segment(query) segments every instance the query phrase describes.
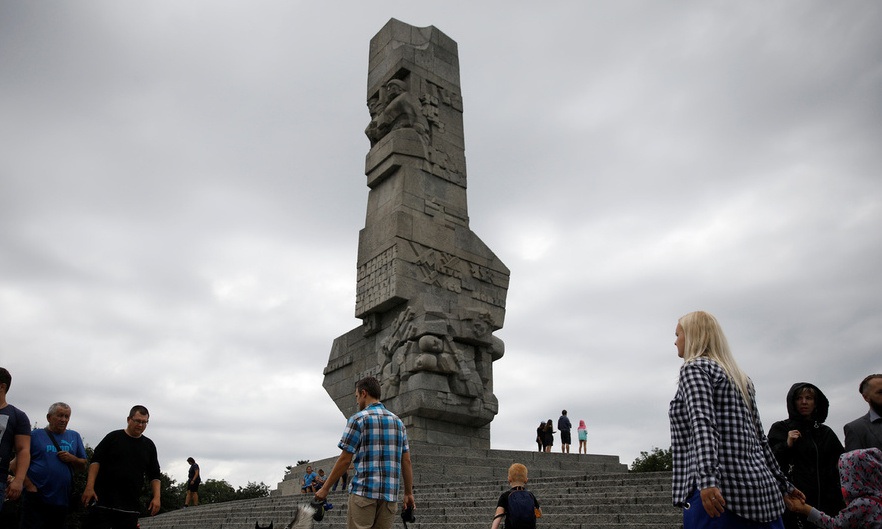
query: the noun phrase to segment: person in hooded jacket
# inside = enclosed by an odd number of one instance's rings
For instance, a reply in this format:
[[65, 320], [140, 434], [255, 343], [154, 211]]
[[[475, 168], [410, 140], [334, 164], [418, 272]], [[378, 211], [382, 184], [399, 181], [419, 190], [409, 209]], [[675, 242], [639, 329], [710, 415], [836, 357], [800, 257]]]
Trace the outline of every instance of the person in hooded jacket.
[[[828, 415], [829, 401], [819, 388], [809, 383], [801, 382], [793, 385], [789, 391], [786, 399], [789, 418], [772, 424], [768, 436], [769, 443], [781, 468], [795, 486], [806, 495], [805, 502], [814, 506], [820, 511], [832, 516], [839, 512], [844, 506], [839, 480], [838, 459], [845, 449], [832, 429], [823, 424]], [[785, 528], [792, 529], [808, 527], [804, 513], [787, 512], [784, 516]]]

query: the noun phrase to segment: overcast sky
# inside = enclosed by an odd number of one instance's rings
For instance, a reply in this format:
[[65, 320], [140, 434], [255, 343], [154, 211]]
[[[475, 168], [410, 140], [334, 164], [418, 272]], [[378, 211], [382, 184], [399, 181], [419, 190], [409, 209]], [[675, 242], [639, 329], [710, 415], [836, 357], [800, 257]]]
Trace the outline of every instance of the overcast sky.
[[29, 2], [0, 0], [0, 363], [14, 374], [9, 399], [41, 427], [49, 404], [60, 399], [73, 405], [72, 426], [94, 447], [109, 430], [122, 428], [131, 405], [146, 404], [163, 469], [180, 482], [193, 455], [206, 478], [225, 479], [238, 488], [251, 480], [277, 486], [288, 464], [334, 456], [345, 419], [321, 386], [332, 340], [360, 324], [354, 316], [357, 237], [366, 217], [366, 83], [369, 40], [393, 17], [418, 27], [433, 25], [459, 43], [471, 228], [512, 271], [504, 329], [505, 356], [493, 365], [500, 412], [491, 426], [493, 448], [534, 450], [535, 426], [568, 408], [571, 419], [588, 421], [590, 453], [617, 454], [628, 464], [643, 450], [670, 445], [667, 413], [681, 363], [673, 343], [676, 319], [691, 310], [709, 310], [721, 320], [740, 366], [755, 380], [764, 427], [786, 416], [785, 393], [796, 380], [816, 383], [832, 401], [828, 423], [841, 437], [843, 424], [867, 411], [856, 387], [866, 374], [882, 371], [882, 3], [869, 1], [689, 2], [463, 2], [133, 1]]

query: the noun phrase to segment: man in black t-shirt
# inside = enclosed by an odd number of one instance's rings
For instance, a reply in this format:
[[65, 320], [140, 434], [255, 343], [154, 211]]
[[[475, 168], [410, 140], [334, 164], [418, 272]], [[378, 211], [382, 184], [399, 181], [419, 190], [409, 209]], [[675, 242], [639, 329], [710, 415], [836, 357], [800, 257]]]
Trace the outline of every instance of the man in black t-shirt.
[[151, 516], [156, 514], [160, 507], [160, 469], [155, 444], [143, 434], [149, 420], [149, 411], [143, 406], [137, 405], [132, 408], [127, 419], [126, 429], [111, 432], [96, 446], [88, 474], [88, 479], [82, 498], [84, 505], [91, 506], [86, 518], [86, 529], [136, 529], [138, 517], [142, 509], [139, 498], [145, 479], [151, 483], [152, 498], [147, 507]]

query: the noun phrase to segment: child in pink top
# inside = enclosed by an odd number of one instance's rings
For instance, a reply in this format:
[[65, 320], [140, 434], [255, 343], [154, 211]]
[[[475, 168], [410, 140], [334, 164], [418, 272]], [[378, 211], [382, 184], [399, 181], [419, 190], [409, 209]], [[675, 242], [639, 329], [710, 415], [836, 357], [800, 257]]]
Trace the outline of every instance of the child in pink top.
[[850, 451], [840, 456], [839, 465], [840, 480], [844, 499], [848, 505], [834, 517], [828, 516], [802, 501], [784, 496], [788, 509], [805, 515], [810, 523], [825, 529], [882, 529], [882, 451], [876, 448]]

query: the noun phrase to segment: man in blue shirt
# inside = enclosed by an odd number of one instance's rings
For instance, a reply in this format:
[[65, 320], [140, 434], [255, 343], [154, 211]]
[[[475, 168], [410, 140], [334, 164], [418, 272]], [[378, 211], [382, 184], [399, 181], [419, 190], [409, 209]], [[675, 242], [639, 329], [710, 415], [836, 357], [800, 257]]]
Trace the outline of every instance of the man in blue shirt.
[[88, 463], [83, 442], [79, 433], [67, 428], [71, 414], [70, 406], [62, 402], [56, 402], [50, 406], [47, 415], [48, 426], [44, 429], [33, 430], [31, 437], [31, 461], [27, 473], [21, 508], [21, 528], [62, 527], [69, 511], [74, 472], [84, 472]]
[[359, 411], [349, 418], [338, 446], [342, 452], [324, 485], [315, 494], [316, 501], [325, 501], [332, 484], [340, 478], [354, 459], [354, 475], [350, 484], [350, 495], [347, 514], [349, 529], [390, 529], [397, 509], [397, 499], [402, 480], [404, 489], [403, 502], [404, 508], [413, 508], [415, 504], [412, 485], [413, 481], [412, 467], [405, 427], [398, 417], [386, 409], [380, 401], [380, 384], [375, 377], [368, 377], [356, 382], [355, 396]]

